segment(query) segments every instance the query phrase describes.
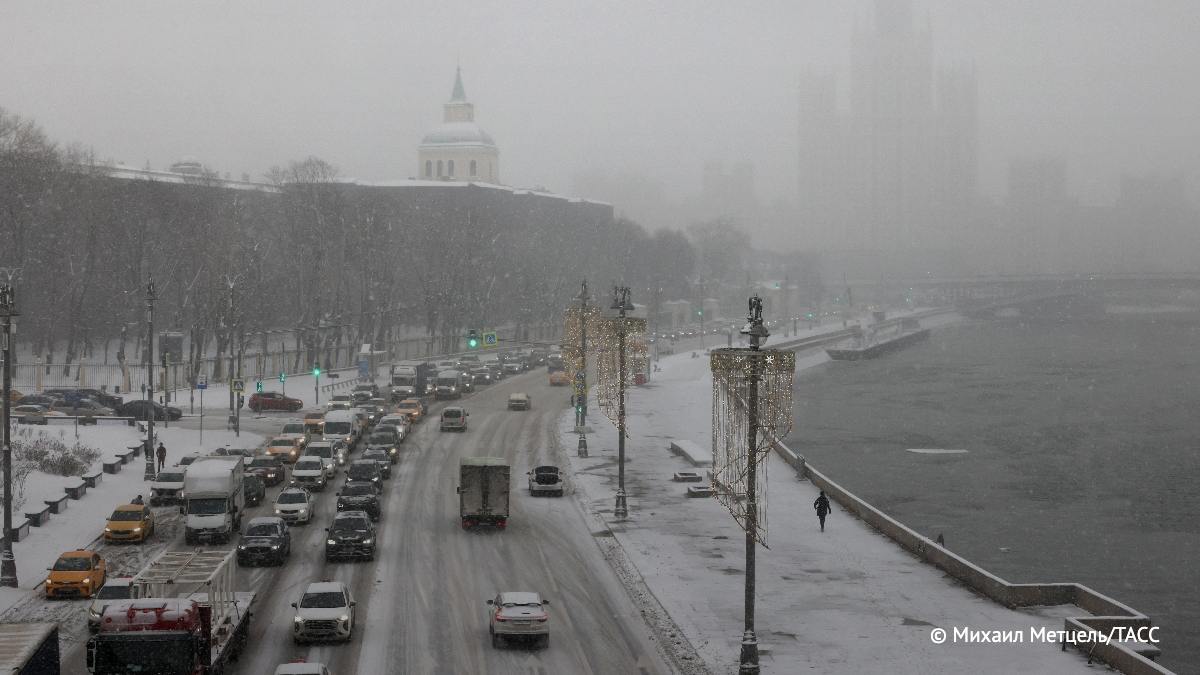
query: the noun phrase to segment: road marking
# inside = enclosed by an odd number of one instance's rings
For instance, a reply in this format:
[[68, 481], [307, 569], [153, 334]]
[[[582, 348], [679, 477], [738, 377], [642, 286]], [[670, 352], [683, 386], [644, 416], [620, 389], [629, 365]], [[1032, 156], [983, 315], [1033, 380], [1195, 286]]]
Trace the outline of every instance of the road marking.
[[907, 452], [919, 454], [966, 454], [969, 452], [964, 449], [907, 449]]

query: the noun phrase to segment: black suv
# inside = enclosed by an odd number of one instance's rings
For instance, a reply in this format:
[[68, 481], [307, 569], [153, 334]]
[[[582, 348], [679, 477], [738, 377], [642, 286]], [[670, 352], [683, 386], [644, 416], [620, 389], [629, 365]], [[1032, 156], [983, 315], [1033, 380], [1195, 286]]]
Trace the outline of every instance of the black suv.
[[281, 566], [290, 555], [291, 537], [287, 524], [280, 517], [256, 517], [249, 521], [245, 532], [242, 536], [237, 547], [237, 561], [239, 565], [244, 566], [269, 562]]
[[381, 447], [369, 447], [362, 453], [362, 459], [374, 459], [378, 463], [381, 476], [385, 479], [391, 478], [391, 460], [386, 449]]
[[371, 519], [377, 521], [381, 516], [381, 508], [378, 491], [373, 485], [367, 482], [351, 481], [346, 484], [338, 494], [336, 508], [337, 512], [348, 511], [365, 511]]
[[327, 530], [325, 557], [327, 562], [340, 558], [363, 558], [367, 560], [374, 560], [376, 548], [376, 530], [368, 514], [362, 511], [342, 511], [335, 515], [331, 526]]
[[381, 428], [377, 427], [367, 438], [366, 443], [366, 449], [382, 449], [392, 464], [398, 461], [399, 438], [396, 432], [391, 429], [389, 424], [389, 427]]
[[382, 492], [382, 475], [377, 461], [372, 459], [365, 460], [356, 460], [351, 463], [347, 471], [347, 481], [360, 481], [369, 483], [375, 486], [376, 490]]

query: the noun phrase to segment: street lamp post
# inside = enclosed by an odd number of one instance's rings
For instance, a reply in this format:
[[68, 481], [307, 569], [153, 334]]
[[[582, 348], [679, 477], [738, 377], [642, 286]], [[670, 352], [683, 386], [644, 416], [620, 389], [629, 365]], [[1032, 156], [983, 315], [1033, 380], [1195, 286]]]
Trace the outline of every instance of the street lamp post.
[[[759, 386], [762, 365], [759, 359], [751, 359], [751, 364], [747, 402], [748, 419], [747, 436], [748, 453], [747, 460], [746, 509], [746, 564], [744, 605], [745, 609], [745, 625], [740, 657], [739, 675], [756, 675], [760, 672], [758, 646], [754, 625], [755, 613], [755, 579], [758, 520], [757, 515], [757, 462]], [[756, 296], [751, 301], [748, 322], [741, 332], [749, 337], [749, 350], [757, 352], [770, 333], [763, 324], [761, 300]]]
[[622, 520], [628, 516], [627, 501], [624, 482], [625, 445], [626, 430], [625, 423], [626, 352], [626, 312], [635, 309], [630, 300], [630, 289], [626, 287], [614, 287], [614, 296], [611, 308], [618, 311], [618, 471], [618, 488], [615, 501], [614, 516]]
[[579, 437], [578, 442], [577, 455], [581, 457], [588, 457], [588, 450], [586, 436], [587, 393], [586, 367], [587, 339], [586, 327], [587, 311], [589, 297], [586, 280], [583, 280], [578, 298], [580, 302], [580, 363], [577, 377], [580, 377], [581, 386], [576, 386], [576, 418]]
[[20, 315], [16, 312], [14, 289], [10, 283], [2, 283], [0, 287], [0, 311], [4, 317], [3, 336], [3, 352], [4, 356], [3, 373], [3, 461], [4, 487], [3, 548], [0, 554], [0, 586], [17, 588], [18, 584], [15, 559], [12, 545], [12, 467], [10, 397], [12, 385], [11, 376], [13, 317]]
[[[148, 402], [147, 409], [147, 435], [143, 449], [145, 457], [145, 463], [144, 480], [153, 481], [156, 476], [153, 457], [154, 441], [154, 425], [156, 414], [154, 407], [154, 375], [153, 371], [154, 359], [154, 303], [156, 299], [153, 280], [151, 276], [147, 282], [145, 299], [146, 305], [147, 336], [146, 365], [147, 379], [146, 398]], [[164, 417], [168, 417], [164, 407]]]

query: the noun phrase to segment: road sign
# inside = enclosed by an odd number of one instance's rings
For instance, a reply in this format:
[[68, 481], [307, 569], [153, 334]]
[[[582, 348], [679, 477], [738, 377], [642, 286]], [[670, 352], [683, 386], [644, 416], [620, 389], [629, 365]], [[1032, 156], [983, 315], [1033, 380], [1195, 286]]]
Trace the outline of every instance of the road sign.
[[207, 389], [207, 380], [201, 380], [196, 383], [196, 389], [203, 390]]
[[484, 347], [496, 347], [498, 343], [497, 334], [493, 331], [482, 333], [482, 341]]
[[240, 379], [233, 379], [232, 382], [232, 390], [237, 393], [243, 393], [245, 388], [244, 380]]

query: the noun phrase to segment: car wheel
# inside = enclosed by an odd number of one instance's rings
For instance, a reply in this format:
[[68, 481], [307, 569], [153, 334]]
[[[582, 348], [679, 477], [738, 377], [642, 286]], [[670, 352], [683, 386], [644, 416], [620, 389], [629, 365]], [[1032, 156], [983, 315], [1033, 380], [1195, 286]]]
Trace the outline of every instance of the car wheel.
[[550, 636], [547, 634], [541, 637], [540, 642], [540, 647], [544, 649], [548, 648], [550, 644]]
[[502, 647], [502, 638], [494, 633], [492, 633], [491, 638], [492, 643], [492, 647], [497, 649]]

